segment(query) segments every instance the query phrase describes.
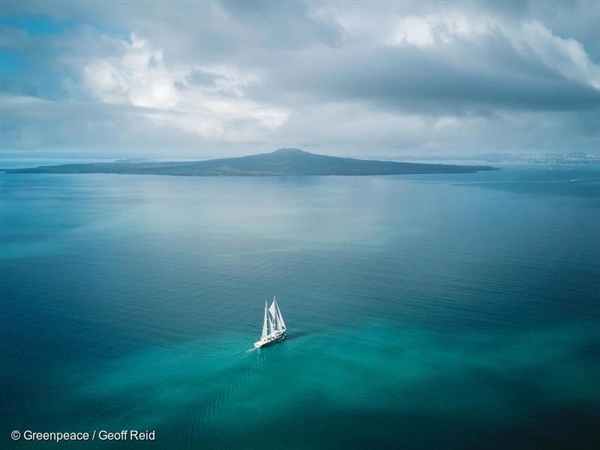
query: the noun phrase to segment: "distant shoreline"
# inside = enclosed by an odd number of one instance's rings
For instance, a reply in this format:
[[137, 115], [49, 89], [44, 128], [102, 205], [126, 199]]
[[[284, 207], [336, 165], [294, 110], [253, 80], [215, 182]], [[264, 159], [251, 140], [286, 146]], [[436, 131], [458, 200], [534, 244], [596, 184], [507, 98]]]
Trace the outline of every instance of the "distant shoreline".
[[500, 169], [490, 166], [413, 163], [345, 158], [314, 154], [297, 149], [284, 148], [273, 152], [242, 157], [190, 162], [124, 162], [67, 164], [2, 170], [6, 173], [43, 173], [76, 174], [94, 173], [187, 176], [284, 176], [289, 175], [350, 176], [427, 174], [470, 173]]

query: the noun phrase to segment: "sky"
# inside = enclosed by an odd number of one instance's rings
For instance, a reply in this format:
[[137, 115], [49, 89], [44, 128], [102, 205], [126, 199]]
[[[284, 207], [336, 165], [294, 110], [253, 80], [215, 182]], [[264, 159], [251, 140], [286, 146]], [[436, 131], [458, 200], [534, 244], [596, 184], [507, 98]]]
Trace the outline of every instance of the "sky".
[[2, 153], [13, 155], [57, 154], [92, 158], [121, 157], [202, 159], [270, 152], [282, 147], [295, 147], [316, 153], [354, 157], [446, 156], [497, 153], [556, 153], [581, 152], [600, 156], [600, 1], [258, 1], [57, 1], [1, 0], [1, 75]]

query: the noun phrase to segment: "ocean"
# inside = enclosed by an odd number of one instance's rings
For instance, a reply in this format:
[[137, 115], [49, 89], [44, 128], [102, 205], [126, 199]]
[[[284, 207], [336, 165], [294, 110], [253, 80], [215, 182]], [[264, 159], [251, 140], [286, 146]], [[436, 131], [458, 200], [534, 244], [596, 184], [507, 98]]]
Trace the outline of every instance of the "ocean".
[[[85, 175], [1, 174], [0, 337], [1, 388], [0, 447], [5, 448], [336, 449], [600, 449], [600, 167], [588, 165], [550, 166], [506, 165], [497, 171], [472, 174], [369, 177], [301, 177], [211, 178], [91, 174]], [[264, 302], [276, 295], [288, 328], [287, 341], [259, 350], [252, 348], [261, 333]], [[55, 442], [58, 436], [42, 433], [81, 433], [72, 441]]]

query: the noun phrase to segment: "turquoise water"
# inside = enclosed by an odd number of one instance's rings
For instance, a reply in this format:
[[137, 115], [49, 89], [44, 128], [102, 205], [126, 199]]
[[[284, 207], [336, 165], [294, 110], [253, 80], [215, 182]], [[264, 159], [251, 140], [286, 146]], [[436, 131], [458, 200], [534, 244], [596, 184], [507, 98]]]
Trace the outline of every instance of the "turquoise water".
[[[48, 432], [155, 431], [155, 441], [135, 444], [149, 448], [282, 449], [402, 448], [411, 449], [600, 448], [600, 170], [584, 166], [544, 168], [515, 166], [480, 174], [392, 177], [190, 178], [145, 176], [3, 174], [1, 182], [1, 389], [0, 445], [4, 448], [49, 448], [51, 443], [10, 439], [12, 430]], [[251, 346], [260, 334], [264, 301], [276, 294], [290, 332], [285, 342], [257, 351]], [[56, 444], [63, 448], [128, 448], [132, 441], [99, 441]]]

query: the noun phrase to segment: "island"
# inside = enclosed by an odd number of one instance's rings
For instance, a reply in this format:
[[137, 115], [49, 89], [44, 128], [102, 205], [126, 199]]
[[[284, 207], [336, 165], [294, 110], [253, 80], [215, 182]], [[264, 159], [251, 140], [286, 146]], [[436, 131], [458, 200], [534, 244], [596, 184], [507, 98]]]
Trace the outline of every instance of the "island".
[[329, 175], [348, 176], [426, 174], [471, 173], [497, 169], [490, 166], [479, 166], [411, 163], [388, 161], [370, 160], [320, 155], [293, 148], [283, 148], [273, 152], [241, 157], [189, 162], [124, 162], [69, 164], [4, 170], [8, 173], [47, 173], [66, 174], [99, 173], [122, 174], [142, 174], [184, 176], [279, 176], [302, 175], [325, 176]]

